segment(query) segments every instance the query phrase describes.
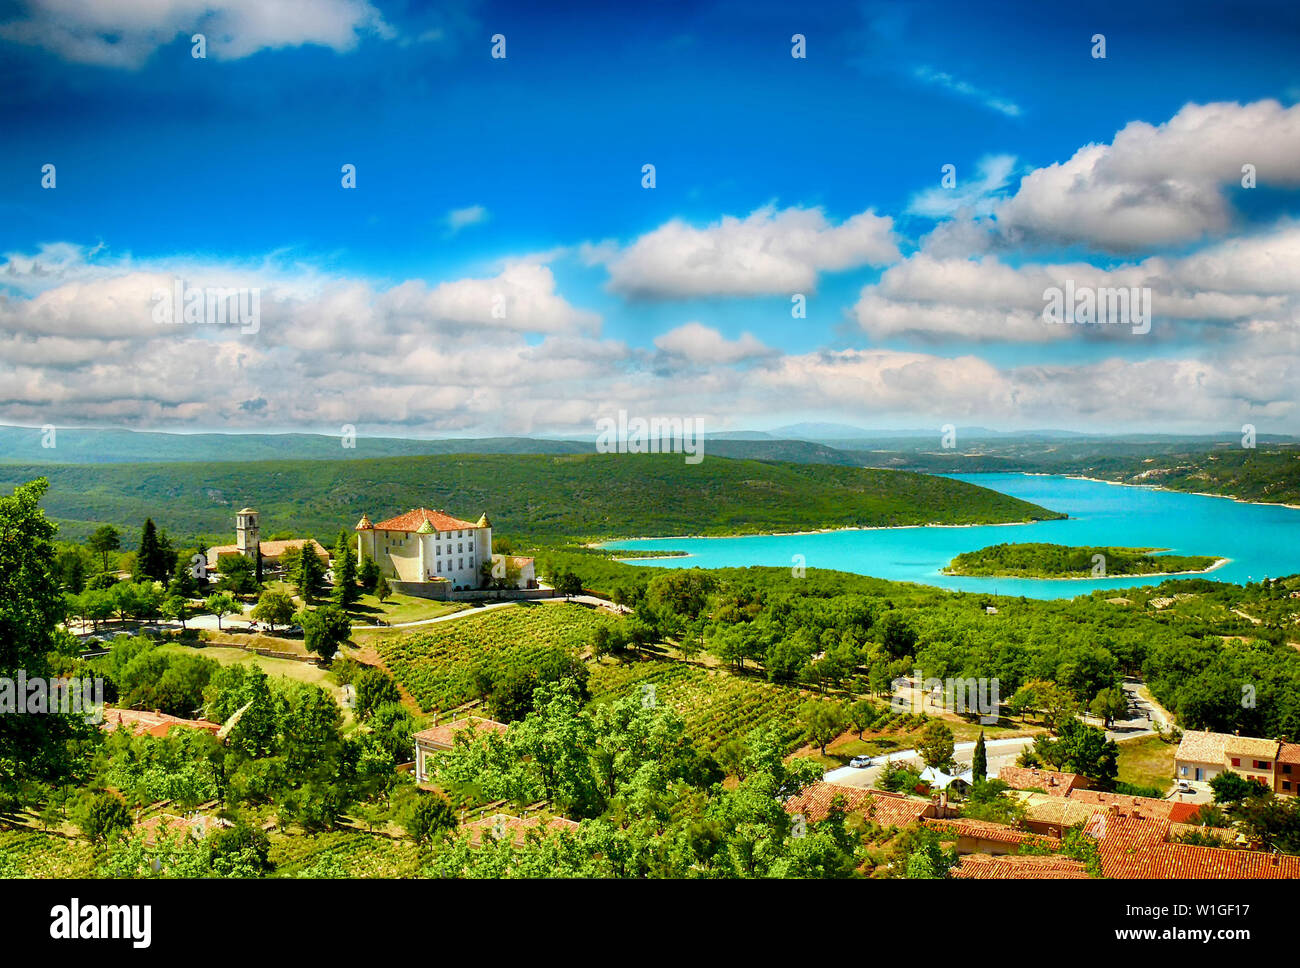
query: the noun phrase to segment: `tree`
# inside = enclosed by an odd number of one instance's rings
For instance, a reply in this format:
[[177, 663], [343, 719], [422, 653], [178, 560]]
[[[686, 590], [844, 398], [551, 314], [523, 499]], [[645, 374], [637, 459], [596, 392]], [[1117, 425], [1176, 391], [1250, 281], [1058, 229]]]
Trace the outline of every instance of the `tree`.
[[218, 562], [219, 576], [218, 589], [241, 595], [251, 595], [258, 591], [257, 569], [253, 560], [238, 553], [220, 555]]
[[[42, 478], [15, 488], [11, 496], [0, 495], [0, 677], [15, 682], [21, 669], [29, 682], [51, 676], [50, 654], [60, 647], [56, 629], [65, 616], [67, 606], [54, 576], [55, 556], [53, 538], [57, 530], [39, 506], [49, 482]], [[59, 778], [69, 769], [67, 740], [85, 733], [87, 727], [79, 716], [52, 713], [45, 715], [0, 715], [0, 792], [11, 792], [26, 780]]]
[[932, 719], [924, 728], [917, 749], [923, 761], [931, 768], [941, 769], [951, 763], [955, 747], [952, 730], [940, 720]]
[[182, 628], [186, 628], [186, 620], [189, 614], [189, 604], [186, 598], [179, 596], [173, 596], [164, 600], [161, 606], [162, 615], [172, 621], [180, 621]]
[[389, 703], [401, 703], [401, 695], [394, 680], [382, 669], [372, 666], [365, 666], [354, 676], [352, 682], [356, 696], [356, 712], [359, 719], [366, 721], [379, 706]]
[[583, 585], [581, 577], [575, 573], [566, 569], [557, 576], [555, 582], [554, 589], [564, 595], [566, 600], [583, 592]]
[[360, 590], [357, 586], [357, 573], [356, 558], [346, 531], [339, 530], [333, 554], [333, 574], [334, 582], [333, 599], [340, 607], [345, 608], [356, 602], [360, 595]]
[[858, 738], [861, 740], [866, 729], [870, 727], [877, 717], [876, 706], [869, 699], [860, 699], [852, 704], [849, 708], [849, 722], [858, 734]]
[[974, 750], [972, 760], [972, 780], [977, 783], [984, 781], [987, 776], [987, 756], [984, 731], [980, 731]]
[[1216, 804], [1227, 805], [1234, 805], [1249, 799], [1266, 795], [1270, 792], [1266, 786], [1231, 770], [1224, 770], [1212, 778], [1209, 782]]
[[1058, 740], [1039, 735], [1031, 751], [1041, 761], [1060, 771], [1079, 773], [1092, 779], [1103, 789], [1113, 786], [1117, 775], [1118, 748], [1114, 742], [1106, 739], [1104, 731], [1070, 717], [1060, 723]]
[[287, 625], [293, 620], [294, 606], [289, 596], [281, 592], [268, 589], [262, 592], [257, 603], [252, 610], [251, 616], [258, 621], [267, 623], [273, 631], [276, 625]]
[[94, 843], [99, 844], [107, 842], [117, 832], [130, 828], [132, 824], [130, 813], [122, 798], [110, 792], [100, 791], [86, 796], [74, 814], [74, 821], [84, 836]]
[[168, 596], [179, 596], [187, 599], [195, 597], [199, 592], [198, 582], [192, 571], [192, 564], [182, 555], [178, 560], [171, 580], [167, 587]]
[[298, 613], [297, 619], [304, 629], [304, 644], [306, 649], [317, 654], [325, 661], [331, 660], [342, 644], [349, 640], [351, 628], [350, 620], [345, 612], [336, 605], [325, 605], [312, 610], [304, 609]]
[[132, 576], [135, 581], [148, 580], [165, 582], [169, 579], [170, 567], [166, 552], [151, 518], [147, 518], [143, 527], [139, 548], [137, 552]]
[[86, 563], [83, 557], [83, 552], [77, 548], [67, 548], [60, 552], [57, 560], [56, 573], [60, 586], [66, 591], [74, 595], [80, 594], [84, 590], [86, 582]]
[[418, 843], [427, 843], [442, 833], [454, 829], [456, 825], [455, 813], [449, 801], [439, 794], [418, 793], [412, 798], [412, 802], [402, 817], [401, 824], [409, 836]]
[[222, 592], [209, 595], [204, 604], [204, 611], [217, 617], [219, 631], [222, 627], [221, 620], [225, 615], [242, 613], [242, 608], [231, 595]]
[[366, 558], [358, 567], [358, 580], [363, 590], [367, 593], [374, 593], [381, 576], [381, 572], [377, 563], [371, 558]]
[[121, 546], [120, 541], [120, 534], [117, 529], [109, 525], [103, 525], [95, 530], [87, 541], [87, 549], [102, 556], [102, 571], [108, 572], [108, 554], [119, 550]]
[[296, 573], [294, 577], [298, 595], [305, 603], [312, 604], [321, 593], [324, 587], [325, 571], [319, 556], [315, 552], [313, 543], [305, 543], [298, 558]]
[[842, 703], [820, 700], [810, 700], [801, 706], [799, 716], [809, 740], [820, 748], [822, 755], [826, 755], [826, 746], [838, 736], [845, 728], [847, 720]]
[[1126, 716], [1128, 712], [1128, 697], [1121, 687], [1109, 687], [1099, 691], [1089, 706], [1089, 710], [1094, 716], [1103, 720], [1105, 726], [1109, 728], [1116, 719]]
[[382, 604], [386, 602], [392, 595], [392, 591], [385, 577], [380, 575], [375, 586], [375, 594], [378, 601]]

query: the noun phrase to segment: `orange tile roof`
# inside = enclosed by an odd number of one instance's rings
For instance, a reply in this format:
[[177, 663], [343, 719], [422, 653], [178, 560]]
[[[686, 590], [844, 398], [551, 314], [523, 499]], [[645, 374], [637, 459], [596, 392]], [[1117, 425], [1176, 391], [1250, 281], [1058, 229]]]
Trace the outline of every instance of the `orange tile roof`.
[[1300, 744], [1282, 743], [1277, 756], [1277, 761], [1281, 763], [1286, 763], [1295, 764], [1300, 763]]
[[798, 794], [784, 802], [787, 813], [802, 815], [811, 822], [820, 822], [828, 817], [832, 799], [838, 795], [844, 798], [846, 812], [859, 814], [884, 828], [907, 826], [933, 813], [934, 805], [928, 801], [915, 799], [899, 794], [820, 781], [810, 785]]
[[136, 735], [166, 736], [172, 728], [177, 727], [203, 730], [216, 734], [221, 725], [204, 720], [189, 720], [163, 713], [104, 707], [101, 729], [110, 730], [124, 728]]
[[1225, 755], [1235, 755], [1272, 761], [1277, 756], [1279, 741], [1259, 738], [1236, 736], [1231, 736], [1224, 740], [1224, 749]]
[[1207, 731], [1185, 730], [1175, 755], [1176, 760], [1222, 764], [1224, 752], [1224, 742], [1231, 735]]
[[953, 819], [929, 819], [924, 821], [926, 826], [945, 834], [1016, 845], [1031, 841], [1041, 841], [1052, 847], [1059, 847], [1059, 839], [986, 821], [963, 818]]
[[504, 734], [508, 727], [504, 724], [487, 718], [475, 716], [466, 716], [442, 725], [431, 727], [416, 733], [413, 739], [435, 745], [450, 748], [454, 745], [454, 738], [457, 733], [468, 730], [472, 724], [478, 737], [488, 733]]
[[1070, 792], [1069, 798], [1074, 801], [1092, 805], [1113, 807], [1116, 814], [1123, 817], [1134, 817], [1164, 820], [1173, 820], [1175, 812], [1179, 813], [1178, 820], [1185, 820], [1199, 809], [1196, 804], [1186, 804], [1151, 798], [1125, 795], [1101, 791], [1076, 789]]
[[952, 870], [952, 877], [962, 879], [1087, 879], [1089, 875], [1081, 862], [1062, 856], [969, 854], [962, 857], [957, 867]]
[[1128, 879], [1300, 879], [1300, 857], [1240, 849], [1195, 846], [1165, 842], [1170, 826], [1168, 822], [1110, 816], [1100, 830], [1099, 854], [1104, 876], [1108, 878]]
[[145, 845], [153, 846], [161, 837], [183, 838], [188, 837], [203, 838], [215, 828], [230, 827], [231, 822], [208, 815], [185, 817], [168, 814], [160, 814], [145, 819], [136, 825], [136, 829], [144, 834]]
[[999, 771], [998, 779], [1017, 789], [1040, 789], [1049, 794], [1064, 797], [1074, 788], [1085, 786], [1087, 782], [1084, 778], [1077, 774], [1030, 768], [1007, 766]]
[[480, 846], [487, 836], [501, 841], [509, 833], [515, 845], [519, 846], [525, 844], [529, 830], [540, 830], [544, 833], [552, 833], [568, 831], [576, 831], [579, 827], [578, 823], [565, 818], [555, 817], [543, 822], [541, 817], [518, 818], [503, 814], [496, 815], [469, 822], [462, 825], [462, 829], [470, 833], [470, 846]]
[[444, 531], [468, 529], [472, 530], [477, 527], [475, 523], [452, 517], [441, 511], [419, 508], [374, 524], [372, 530], [381, 531], [415, 532], [427, 521], [436, 531]]
[[[329, 552], [314, 539], [289, 539], [287, 540], [265, 541], [259, 542], [259, 553], [263, 559], [279, 559], [289, 548], [300, 548], [305, 545], [313, 546], [318, 556], [327, 560], [331, 559]], [[240, 553], [237, 545], [212, 546], [207, 551], [209, 565], [214, 566], [219, 564], [220, 555], [235, 554]]]

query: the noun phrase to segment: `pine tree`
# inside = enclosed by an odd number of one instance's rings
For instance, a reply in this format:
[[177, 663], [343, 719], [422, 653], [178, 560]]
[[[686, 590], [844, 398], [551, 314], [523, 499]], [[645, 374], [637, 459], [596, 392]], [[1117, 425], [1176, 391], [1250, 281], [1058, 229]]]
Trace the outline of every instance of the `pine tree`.
[[361, 594], [356, 582], [357, 576], [356, 560], [346, 531], [339, 531], [333, 553], [334, 591], [332, 596], [335, 602], [345, 608], [358, 600]]
[[324, 583], [324, 568], [317, 553], [311, 543], [305, 543], [302, 548], [302, 552], [299, 558], [296, 576], [296, 583], [298, 595], [307, 603], [313, 602], [323, 589]]
[[987, 776], [987, 758], [984, 733], [982, 729], [974, 749], [972, 764], [972, 778], [975, 783], [985, 780]]
[[146, 580], [166, 582], [169, 578], [166, 557], [166, 551], [160, 542], [154, 522], [149, 517], [144, 525], [133, 571], [133, 579], [137, 581]]
[[192, 572], [192, 566], [189, 561], [183, 558], [178, 558], [173, 577], [167, 589], [169, 596], [178, 596], [186, 599], [194, 597], [198, 592], [198, 583]]

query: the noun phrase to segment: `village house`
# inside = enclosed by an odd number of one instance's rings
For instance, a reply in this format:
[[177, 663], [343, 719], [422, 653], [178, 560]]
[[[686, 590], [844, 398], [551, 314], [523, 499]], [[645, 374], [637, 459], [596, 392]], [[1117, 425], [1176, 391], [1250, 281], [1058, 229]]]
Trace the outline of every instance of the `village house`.
[[440, 510], [419, 508], [373, 524], [365, 513], [353, 528], [358, 534], [358, 565], [367, 559], [375, 562], [384, 576], [398, 591], [428, 598], [446, 598], [450, 592], [476, 590], [492, 587], [509, 587], [517, 590], [537, 588], [534, 559], [522, 557], [494, 555], [492, 551], [492, 526], [485, 513], [475, 523], [456, 518]]
[[155, 711], [147, 711], [104, 707], [100, 728], [110, 732], [119, 729], [124, 729], [137, 736], [146, 735], [157, 737], [164, 737], [174, 728], [195, 729], [217, 734], [221, 725], [204, 720], [190, 720]]
[[504, 724], [487, 718], [475, 716], [465, 716], [442, 725], [436, 725], [414, 734], [415, 748], [415, 771], [417, 783], [429, 783], [429, 772], [426, 758], [431, 754], [453, 749], [457, 733], [472, 731], [475, 736], [480, 736], [486, 733], [504, 734], [508, 727]]
[[461, 829], [469, 834], [471, 847], [479, 847], [487, 840], [511, 840], [515, 846], [524, 846], [530, 832], [536, 831], [542, 836], [562, 832], [575, 832], [580, 828], [577, 822], [561, 817], [555, 817], [545, 820], [539, 816], [521, 818], [503, 814], [494, 815], [462, 824]]
[[998, 778], [1012, 788], [1020, 790], [1038, 790], [1056, 797], [1067, 797], [1072, 790], [1086, 788], [1091, 784], [1087, 777], [1072, 773], [1066, 773], [1036, 768], [1005, 766], [1000, 770]]
[[313, 539], [297, 539], [266, 541], [260, 541], [259, 513], [252, 508], [246, 506], [236, 514], [236, 543], [231, 545], [215, 546], [207, 549], [207, 567], [210, 572], [220, 572], [220, 558], [229, 555], [238, 555], [250, 559], [255, 565], [260, 561], [264, 573], [281, 570], [283, 555], [291, 549], [300, 550], [306, 546], [311, 547], [322, 560], [323, 565], [328, 569], [330, 557], [326, 549]]
[[1283, 742], [1279, 746], [1277, 755], [1274, 788], [1275, 793], [1282, 795], [1295, 796], [1300, 788], [1300, 744]]
[[1257, 781], [1271, 789], [1276, 789], [1278, 776], [1287, 776], [1278, 770], [1279, 751], [1280, 743], [1275, 740], [1237, 736], [1232, 734], [1186, 730], [1175, 755], [1175, 773], [1179, 780], [1208, 781], [1227, 769]]

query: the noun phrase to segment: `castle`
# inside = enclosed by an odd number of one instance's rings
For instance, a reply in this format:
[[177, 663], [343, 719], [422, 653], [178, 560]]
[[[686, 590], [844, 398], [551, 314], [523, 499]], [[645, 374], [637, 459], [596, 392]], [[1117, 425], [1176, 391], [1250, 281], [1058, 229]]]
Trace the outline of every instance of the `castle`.
[[443, 597], [447, 592], [474, 590], [495, 586], [522, 589], [537, 588], [534, 559], [492, 554], [492, 526], [485, 513], [473, 523], [450, 516], [443, 511], [419, 508], [374, 524], [364, 513], [354, 529], [358, 534], [358, 565], [367, 558], [375, 562], [386, 579], [397, 582], [400, 591], [425, 597]]

